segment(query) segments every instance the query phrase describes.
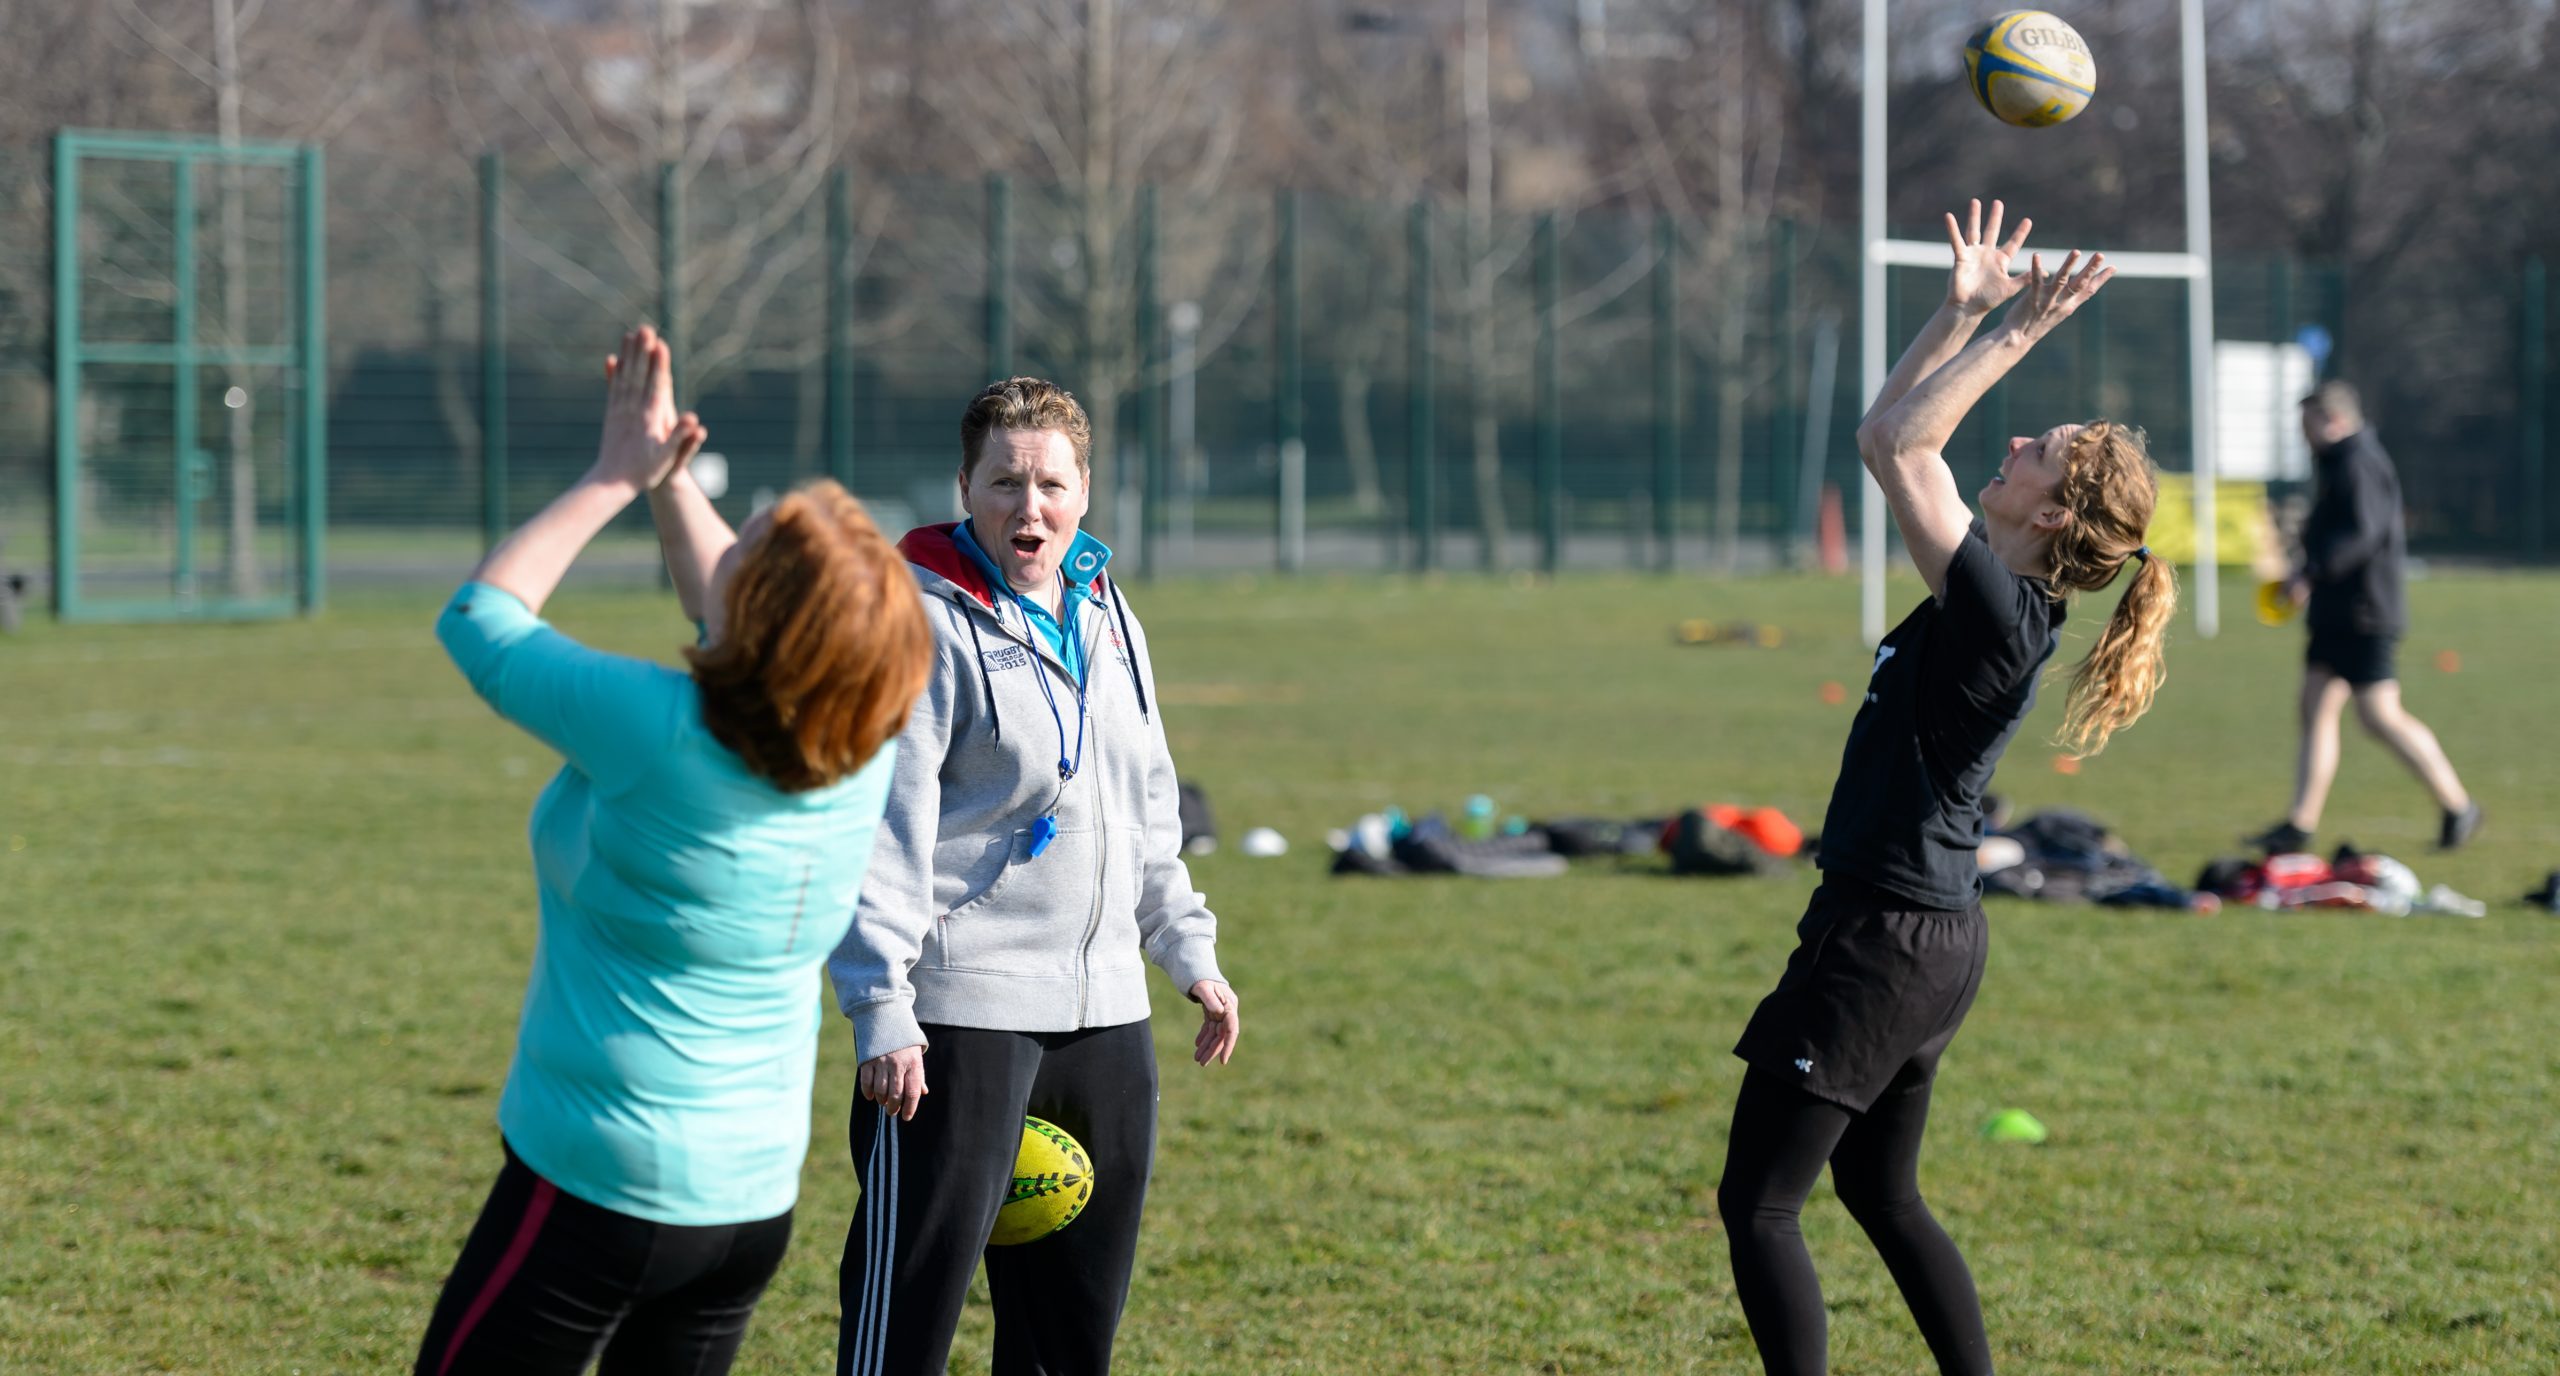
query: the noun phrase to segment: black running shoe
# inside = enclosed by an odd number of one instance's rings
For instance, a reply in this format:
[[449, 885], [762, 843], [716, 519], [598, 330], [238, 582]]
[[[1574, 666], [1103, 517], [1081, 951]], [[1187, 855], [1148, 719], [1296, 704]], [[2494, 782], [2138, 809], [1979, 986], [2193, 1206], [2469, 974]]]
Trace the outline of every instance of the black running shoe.
[[2263, 831], [2240, 838], [2242, 844], [2261, 849], [2269, 855], [2301, 853], [2306, 851], [2312, 835], [2285, 819]]
[[2483, 811], [2475, 799], [2458, 812], [2443, 813], [2437, 850], [2450, 851], [2460, 848], [2476, 835], [2484, 819]]

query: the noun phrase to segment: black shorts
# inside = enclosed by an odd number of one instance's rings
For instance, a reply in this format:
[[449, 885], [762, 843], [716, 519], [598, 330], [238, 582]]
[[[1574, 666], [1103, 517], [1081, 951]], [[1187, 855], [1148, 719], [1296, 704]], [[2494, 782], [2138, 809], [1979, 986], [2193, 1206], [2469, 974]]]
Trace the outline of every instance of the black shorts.
[[2314, 629], [2310, 635], [2306, 656], [2306, 664], [2325, 668], [2354, 687], [2363, 687], [2396, 679], [2395, 653], [2397, 637], [2344, 630]]
[[1963, 911], [1916, 910], [1899, 896], [1844, 876], [1825, 876], [1798, 925], [1799, 943], [1774, 991], [1761, 1002], [1733, 1050], [1738, 1057], [1823, 1099], [1863, 1113], [1887, 1090], [1926, 1084], [1977, 995], [1987, 958], [1987, 922], [1979, 903]]

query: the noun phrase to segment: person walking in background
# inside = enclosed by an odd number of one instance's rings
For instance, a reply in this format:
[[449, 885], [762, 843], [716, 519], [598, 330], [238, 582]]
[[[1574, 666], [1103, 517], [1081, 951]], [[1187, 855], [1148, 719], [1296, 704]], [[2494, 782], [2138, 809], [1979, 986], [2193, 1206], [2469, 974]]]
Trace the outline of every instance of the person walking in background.
[[[916, 567], [936, 645], [929, 685], [905, 730], [884, 829], [853, 927], [828, 967], [861, 1058], [849, 1137], [863, 1188], [843, 1253], [838, 1371], [846, 1376], [942, 1376], [973, 1271], [984, 1257], [995, 1318], [992, 1369], [999, 1376], [1099, 1376], [1108, 1369], [1132, 1274], [1156, 1131], [1157, 1077], [1145, 966], [1151, 960], [1204, 1012], [1192, 1052], [1199, 1065], [1226, 1062], [1241, 1032], [1236, 997], [1216, 963], [1217, 924], [1182, 861], [1178, 792], [1144, 633], [1106, 567], [1112, 551], [1079, 528], [1089, 500], [1090, 423], [1078, 402], [1052, 382], [1020, 377], [987, 386], [963, 412], [957, 481], [966, 520], [910, 531], [900, 546]], [[1062, 1128], [1084, 1145], [1096, 1173], [1090, 1201], [1069, 1226], [1033, 1242], [989, 1249], [1029, 1112]]]
[[[2010, 439], [2006, 459], [1969, 511], [1942, 452], [1958, 425], [1985, 393], [2111, 277], [2102, 256], [2012, 276], [2030, 221], [2001, 242], [2002, 204], [1973, 202], [1965, 225], [1946, 217], [1955, 262], [1945, 301], [1896, 366], [1858, 432], [1859, 449], [1931, 594], [1879, 645], [1820, 835], [1821, 880], [1798, 927], [1800, 943], [1733, 1050], [1748, 1066], [1734, 1108], [1717, 1205], [1728, 1235], [1736, 1292], [1767, 1373], [1812, 1376], [1827, 1369], [1827, 1318], [1820, 1284], [1799, 1227], [1802, 1206], [1827, 1163], [1838, 1195], [1884, 1259], [1943, 1374], [1991, 1372], [1990, 1344], [1969, 1267], [1920, 1195], [1916, 1173], [1938, 1063], [1977, 995], [1989, 947], [1976, 854], [1989, 779], [2028, 711], [2074, 594], [2131, 580], [2072, 681], [2061, 734], [2075, 753], [2093, 753], [2147, 710], [2163, 677], [2162, 643], [2177, 600], [2173, 574], [2144, 544], [2158, 489], [2140, 432], [2103, 419]], [[2017, 296], [1998, 328], [1971, 339], [1984, 316]]]
[[[857, 501], [831, 481], [796, 490], [733, 534], [683, 469], [708, 432], [673, 407], [668, 346], [643, 326], [610, 362], [603, 442], [591, 471], [490, 553], [441, 613], [436, 633], [473, 689], [504, 717], [559, 751], [566, 763], [534, 803], [530, 827], [541, 926], [513, 1061], [497, 1111], [505, 1163], [433, 1311], [414, 1369], [423, 1376], [582, 1372], [600, 1357], [603, 1376], [697, 1376], [728, 1371], [758, 1299], [784, 1255], [808, 1141], [823, 958], [849, 925], [896, 760], [896, 741], [932, 652], [912, 575]], [[542, 606], [593, 535], [644, 492], [650, 495], [679, 601], [702, 631], [687, 672], [582, 647], [537, 618]]]
[[2460, 781], [2433, 732], [2403, 706], [2395, 665], [2396, 644], [2406, 630], [2405, 579], [2406, 539], [2399, 481], [2391, 461], [2365, 421], [2358, 393], [2348, 382], [2332, 380], [2301, 399], [2301, 421], [2315, 458], [2316, 495], [2303, 529], [2301, 559], [2287, 585], [2287, 595], [2297, 607], [2307, 602], [2308, 645], [2299, 699], [2301, 733], [2293, 804], [2283, 820], [2243, 841], [2274, 854], [2306, 850], [2319, 824], [2339, 761], [2341, 712], [2351, 698], [2364, 727], [2387, 746], [2428, 789], [2440, 811], [2438, 849], [2457, 849], [2477, 833], [2484, 815]]

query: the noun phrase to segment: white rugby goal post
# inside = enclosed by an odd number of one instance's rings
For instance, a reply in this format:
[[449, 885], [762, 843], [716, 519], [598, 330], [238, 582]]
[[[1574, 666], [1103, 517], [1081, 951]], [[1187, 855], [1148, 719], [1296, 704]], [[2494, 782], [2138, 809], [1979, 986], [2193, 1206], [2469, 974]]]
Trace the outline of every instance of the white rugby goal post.
[[[2218, 632], [2213, 382], [2214, 340], [2202, 0], [2179, 0], [2186, 202], [2186, 250], [2176, 253], [2107, 251], [2108, 259], [2121, 277], [2183, 278], [2188, 282], [2188, 327], [2196, 563], [2187, 587], [2198, 635], [2209, 638]], [[1951, 258], [1945, 241], [1889, 239], [1885, 216], [1888, 69], [1885, 0], [1865, 0], [1862, 99], [1862, 400], [1870, 405], [1884, 385], [1890, 366], [1886, 333], [1886, 272], [1892, 266], [1947, 268]], [[1885, 635], [1885, 504], [1873, 476], [1863, 474], [1860, 518], [1863, 635], [1871, 646]]]

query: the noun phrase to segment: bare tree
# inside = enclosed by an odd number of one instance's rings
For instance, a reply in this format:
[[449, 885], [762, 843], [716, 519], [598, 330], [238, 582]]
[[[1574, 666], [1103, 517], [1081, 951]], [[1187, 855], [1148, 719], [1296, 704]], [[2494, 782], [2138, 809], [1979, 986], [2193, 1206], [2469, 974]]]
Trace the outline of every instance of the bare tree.
[[[199, 84], [211, 100], [216, 139], [227, 153], [241, 147], [248, 119], [279, 137], [323, 142], [345, 128], [384, 95], [374, 57], [396, 13], [384, 7], [363, 15], [313, 0], [269, 10], [266, 0], [112, 0], [115, 15], [154, 52]], [[225, 570], [231, 591], [244, 598], [262, 594], [264, 576], [257, 563], [256, 378], [234, 360], [220, 372], [226, 395], [228, 506]], [[240, 163], [227, 160], [220, 175], [218, 253], [221, 312], [211, 325], [221, 346], [236, 350], [251, 344], [248, 215], [251, 193]]]
[[1628, 152], [1653, 201], [1681, 227], [1679, 256], [1694, 269], [1681, 275], [1693, 296], [1703, 295], [1714, 323], [1708, 352], [1715, 395], [1713, 559], [1721, 571], [1734, 572], [1740, 551], [1744, 416], [1749, 399], [1770, 384], [1774, 360], [1747, 347], [1753, 288], [1763, 280], [1789, 159], [1785, 61], [1769, 4], [1694, 7], [1657, 2], [1648, 31], [1657, 41], [1633, 60], [1600, 59], [1599, 84], [1609, 92], [1633, 145]]
[[[551, 181], [536, 204], [515, 206], [506, 244], [612, 319], [655, 317], [661, 305], [661, 188], [667, 186], [685, 218], [674, 275], [678, 318], [660, 322], [682, 339], [686, 386], [697, 393], [744, 366], [805, 366], [820, 348], [812, 294], [790, 290], [823, 256], [811, 226], [849, 130], [848, 33], [823, 0], [797, 0], [715, 7], [688, 0], [624, 0], [588, 23], [555, 20], [552, 8], [515, 0], [455, 0], [440, 18], [439, 38], [447, 54], [445, 111], [467, 148], [521, 148]], [[532, 216], [590, 210], [599, 254], [582, 254], [562, 227], [528, 223]]]
[[[1469, 472], [1482, 566], [1496, 569], [1508, 563], [1511, 524], [1502, 482], [1500, 426], [1504, 414], [1525, 404], [1536, 324], [1526, 300], [1498, 288], [1523, 270], [1534, 241], [1534, 219], [1504, 209], [1550, 209], [1566, 221], [1625, 192], [1631, 180], [1606, 169], [1589, 170], [1583, 93], [1573, 85], [1542, 89], [1524, 68], [1524, 49], [1556, 36], [1537, 29], [1546, 19], [1525, 7], [1498, 7], [1485, 0], [1384, 14], [1353, 3], [1302, 7], [1303, 117], [1320, 184], [1373, 203], [1400, 206], [1453, 190], [1463, 207], [1460, 252], [1439, 264], [1458, 304], [1445, 341], [1459, 354], [1469, 397]], [[1405, 329], [1392, 294], [1370, 291], [1342, 304], [1351, 312], [1334, 359], [1355, 498], [1364, 514], [1383, 509], [1368, 415], [1371, 377]], [[1637, 248], [1561, 305], [1562, 322], [1580, 324], [1642, 280], [1651, 251]], [[1363, 226], [1380, 258], [1401, 252], [1393, 215], [1372, 215]], [[1531, 159], [1576, 171], [1537, 183], [1512, 176], [1512, 168]], [[1585, 345], [1606, 347], [1610, 331], [1578, 336]]]
[[1063, 271], [1023, 285], [1017, 300], [1017, 328], [1049, 355], [1076, 359], [1083, 401], [1093, 421], [1095, 461], [1111, 471], [1097, 486], [1123, 488], [1116, 423], [1123, 398], [1166, 379], [1167, 362], [1142, 357], [1134, 326], [1140, 285], [1134, 244], [1142, 187], [1159, 188], [1167, 221], [1180, 220], [1184, 232], [1161, 234], [1167, 297], [1197, 299], [1204, 315], [1196, 356], [1206, 358], [1238, 326], [1256, 295], [1261, 242], [1245, 228], [1243, 206], [1221, 194], [1240, 165], [1242, 137], [1259, 80], [1247, 27], [1226, 0], [953, 0], [951, 50], [925, 93], [930, 106], [984, 169], [1019, 173], [1066, 190], [1065, 205], [1032, 207], [1025, 217], [1035, 235], [1054, 233]]

